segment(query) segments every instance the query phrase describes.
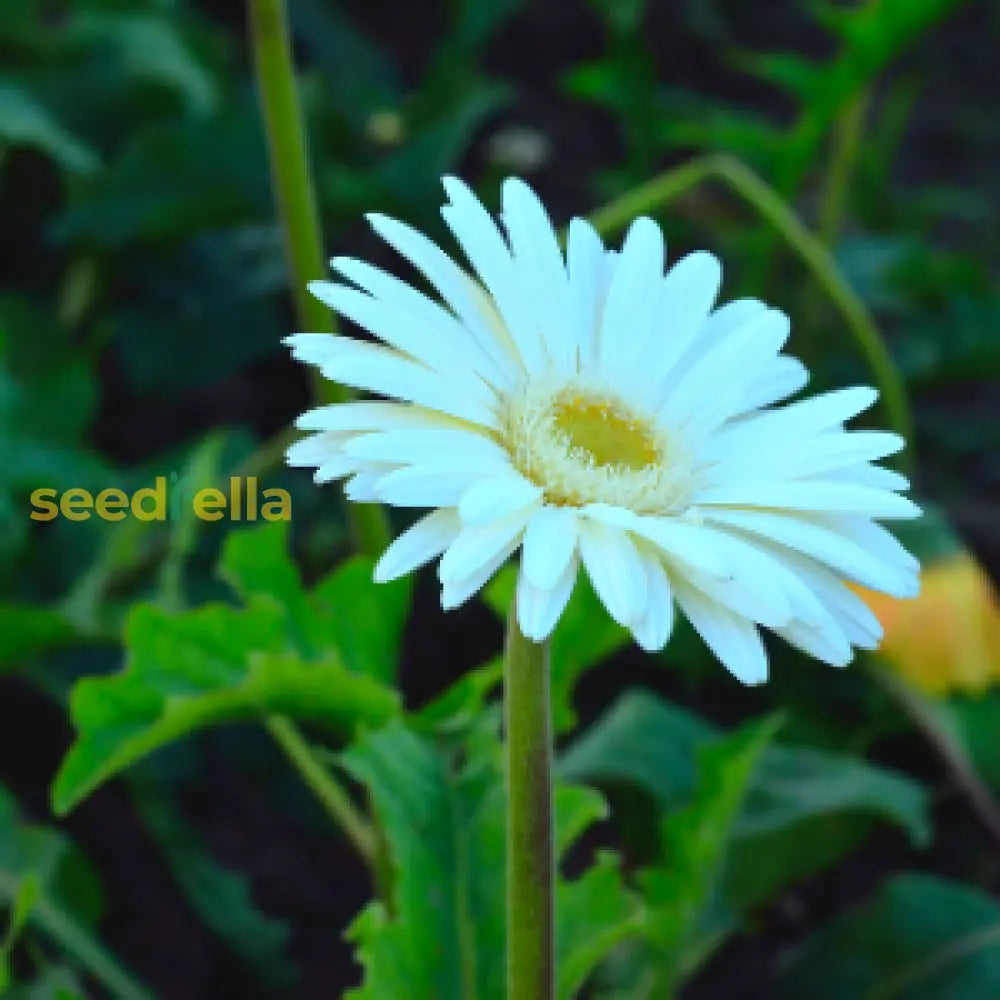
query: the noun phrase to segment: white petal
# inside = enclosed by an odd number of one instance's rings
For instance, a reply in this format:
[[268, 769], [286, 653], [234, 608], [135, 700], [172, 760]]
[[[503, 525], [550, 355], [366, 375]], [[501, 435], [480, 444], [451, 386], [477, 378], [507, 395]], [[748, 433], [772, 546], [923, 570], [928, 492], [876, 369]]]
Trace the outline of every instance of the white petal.
[[461, 497], [472, 485], [481, 480], [483, 473], [481, 469], [422, 465], [415, 467], [397, 468], [381, 477], [375, 485], [375, 491], [381, 502], [402, 507], [457, 507]]
[[620, 383], [632, 375], [638, 361], [655, 335], [654, 324], [657, 314], [658, 294], [663, 273], [665, 251], [662, 234], [656, 223], [648, 218], [638, 218], [631, 224], [616, 264], [607, 297], [598, 339], [598, 356], [601, 370]]
[[330, 262], [331, 267], [373, 296], [395, 307], [427, 330], [436, 331], [456, 357], [478, 372], [493, 385], [508, 387], [512, 384], [512, 371], [503, 367], [480, 345], [474, 333], [462, 325], [452, 313], [411, 286], [385, 271], [366, 262], [346, 257], [335, 257]]
[[689, 524], [675, 517], [657, 517], [646, 515], [637, 515], [623, 508], [600, 504], [592, 504], [582, 509], [588, 517], [632, 531], [658, 546], [669, 561], [678, 561], [713, 576], [724, 578], [731, 576], [730, 568], [713, 547], [713, 534], [697, 524]]
[[376, 583], [383, 583], [405, 575], [424, 565], [444, 551], [457, 536], [462, 527], [456, 509], [444, 508], [432, 512], [419, 520], [396, 538], [381, 556], [374, 568], [374, 579]]
[[581, 519], [579, 525], [579, 544], [582, 560], [596, 591], [612, 618], [620, 624], [627, 626], [641, 615], [646, 603], [646, 573], [634, 543], [625, 531], [594, 520]]
[[[751, 564], [749, 559], [746, 564], [737, 568], [737, 572], [732, 579], [721, 580], [696, 572], [689, 572], [683, 578], [715, 603], [746, 619], [774, 628], [786, 625], [796, 616], [785, 591], [773, 585], [773, 578], [762, 583], [754, 580], [746, 567]], [[675, 571], [671, 576], [674, 581], [681, 578]]]
[[909, 500], [896, 494], [843, 483], [818, 481], [750, 484], [744, 484], [731, 488], [720, 486], [705, 491], [695, 497], [695, 503], [709, 505], [727, 505], [737, 507], [763, 507], [807, 511], [826, 511], [861, 514], [874, 518], [903, 519], [919, 517], [921, 510]]
[[638, 645], [649, 653], [664, 648], [672, 631], [674, 620], [674, 609], [672, 588], [659, 556], [651, 551], [640, 549], [640, 553], [647, 576], [647, 603], [642, 615], [632, 624], [631, 629]]
[[414, 311], [394, 303], [380, 300], [354, 288], [332, 282], [314, 281], [309, 284], [309, 291], [341, 316], [362, 327], [392, 347], [450, 378], [462, 379], [465, 388], [487, 399], [491, 398], [493, 392], [476, 374], [476, 362], [481, 356], [473, 338], [452, 320], [450, 324], [425, 319], [422, 309]]
[[787, 355], [779, 354], [762, 371], [757, 374], [741, 392], [735, 413], [743, 413], [780, 402], [804, 388], [809, 378], [809, 372], [799, 359]]
[[485, 525], [465, 526], [445, 553], [439, 564], [439, 577], [442, 582], [459, 581], [477, 573], [481, 566], [489, 563], [497, 553], [506, 549], [512, 543], [517, 544], [531, 515], [531, 510], [522, 510]]
[[663, 387], [671, 382], [674, 367], [679, 363], [696, 340], [702, 340], [701, 331], [709, 321], [709, 315], [720, 288], [722, 279], [722, 266], [714, 255], [700, 251], [681, 258], [669, 271], [663, 280], [656, 301], [653, 337], [639, 357], [639, 364], [632, 374], [640, 377], [651, 372], [656, 373], [651, 382], [650, 400], [663, 399]]
[[826, 568], [805, 556], [789, 555], [785, 557], [831, 614], [851, 644], [863, 649], [876, 649], [884, 631], [877, 618], [865, 602], [845, 584]]
[[380, 501], [375, 486], [388, 469], [383, 466], [366, 467], [366, 468], [347, 479], [344, 484], [344, 495], [348, 501], [360, 503], [375, 503]]
[[905, 476], [893, 470], [867, 463], [863, 463], [846, 469], [836, 470], [827, 474], [825, 478], [880, 490], [887, 490], [897, 492], [910, 490], [910, 482]]
[[525, 367], [530, 372], [543, 370], [547, 361], [536, 319], [530, 307], [509, 249], [499, 229], [489, 213], [465, 184], [455, 178], [448, 177], [443, 181], [451, 203], [442, 209], [442, 215], [471, 264], [479, 275], [492, 297]]
[[513, 470], [509, 473], [484, 479], [470, 488], [462, 497], [459, 504], [459, 514], [466, 525], [480, 524], [502, 518], [538, 501], [542, 495], [542, 490]]
[[742, 616], [734, 614], [681, 581], [674, 578], [674, 589], [677, 600], [683, 612], [709, 647], [728, 670], [744, 684], [753, 685], [763, 683], [767, 678], [767, 658], [759, 633], [754, 625]]
[[292, 467], [313, 467], [332, 460], [342, 453], [344, 445], [351, 435], [338, 432], [323, 432], [310, 435], [295, 442], [285, 452], [286, 463]]
[[491, 439], [474, 431], [449, 428], [403, 428], [353, 436], [343, 447], [347, 454], [368, 460], [403, 465], [428, 465], [440, 468], [473, 466], [479, 469], [500, 473], [510, 468], [508, 454]]
[[324, 376], [352, 387], [413, 402], [465, 420], [495, 429], [499, 426], [496, 414], [484, 399], [482, 392], [483, 385], [474, 374], [468, 379], [451, 379], [403, 356], [396, 351], [350, 338], [327, 335], [298, 334], [285, 340], [297, 358], [318, 365]]
[[374, 431], [399, 427], [454, 426], [454, 418], [408, 404], [370, 401], [352, 401], [321, 406], [305, 412], [295, 422], [296, 427], [303, 430], [326, 431]]
[[604, 293], [606, 262], [606, 251], [599, 236], [589, 223], [579, 218], [573, 218], [569, 225], [567, 241], [567, 265], [570, 293], [574, 304], [578, 353], [580, 366], [586, 368], [596, 356], [598, 323], [601, 313], [600, 308]]
[[[802, 516], [847, 538], [893, 568], [911, 574], [916, 574], [920, 568], [920, 563], [899, 541], [890, 531], [866, 517], [854, 515], [817, 513]], [[912, 592], [903, 596], [915, 596], [916, 590]]]
[[314, 474], [313, 480], [317, 484], [323, 484], [344, 478], [357, 472], [364, 468], [367, 463], [342, 453], [321, 463]]
[[528, 580], [536, 589], [547, 590], [555, 586], [575, 552], [578, 536], [578, 516], [575, 510], [566, 507], [544, 506], [534, 513], [527, 527], [523, 541], [522, 568]]
[[801, 552], [829, 566], [845, 577], [859, 584], [900, 597], [909, 596], [910, 585], [909, 574], [898, 569], [893, 562], [878, 557], [875, 552], [857, 543], [841, 533], [800, 517], [765, 511], [718, 509], [707, 509], [704, 515], [710, 520], [761, 536]]
[[532, 641], [541, 642], [550, 635], [570, 598], [577, 576], [579, 561], [575, 555], [567, 564], [551, 588], [539, 590], [526, 576], [522, 562], [516, 595], [518, 620], [522, 633]]
[[373, 229], [427, 278], [475, 337], [480, 346], [501, 367], [508, 363], [506, 346], [497, 337], [496, 331], [490, 327], [472, 292], [474, 282], [446, 253], [423, 234], [401, 222], [379, 214], [369, 214], [367, 218]]
[[696, 337], [680, 363], [685, 367], [707, 353], [731, 333], [747, 322], [766, 312], [768, 307], [762, 301], [752, 298], [742, 298], [725, 303], [713, 311], [696, 331]]
[[839, 667], [845, 666], [853, 659], [853, 649], [841, 629], [820, 628], [807, 625], [797, 620], [784, 627], [772, 630], [792, 645], [813, 657], [832, 666]]
[[669, 426], [684, 426], [707, 430], [719, 423], [733, 412], [745, 387], [756, 374], [770, 363], [787, 339], [791, 323], [785, 315], [775, 310], [768, 310], [738, 328], [726, 337], [711, 351], [695, 363], [664, 401], [660, 411], [661, 419]]
[[490, 560], [479, 568], [476, 572], [461, 580], [450, 580], [443, 583], [442, 590], [442, 606], [444, 610], [451, 610], [464, 603], [483, 586], [506, 561], [519, 543], [519, 539], [515, 537], [499, 552]]
[[[817, 478], [882, 458], [899, 450], [905, 445], [903, 439], [897, 434], [878, 431], [848, 431], [838, 430], [802, 437], [790, 432], [762, 433], [748, 440], [736, 443], [730, 442], [722, 454], [716, 453], [712, 470], [712, 480], [735, 489], [742, 480], [752, 484], [766, 481]], [[839, 477], [838, 482], [848, 481]]]
[[904, 439], [898, 434], [882, 431], [861, 430], [826, 434], [811, 438], [799, 449], [789, 449], [788, 462], [796, 477], [817, 476], [858, 464], [880, 460], [901, 450], [905, 445]]
[[565, 266], [553, 226], [544, 207], [532, 189], [518, 178], [508, 178], [503, 185], [503, 220], [523, 288], [523, 294], [529, 294], [548, 353], [560, 372], [568, 373], [575, 370], [577, 342], [573, 308]]
[[[757, 597], [780, 598], [781, 609], [778, 613], [786, 620], [797, 619], [817, 628], [830, 623], [828, 614], [817, 599], [781, 556], [778, 550], [760, 545], [757, 540], [719, 529], [716, 533], [716, 545], [725, 553], [734, 569], [734, 581]], [[773, 622], [757, 619], [764, 624], [783, 625], [782, 621]]]
[[745, 425], [746, 429], [765, 429], [769, 432], [792, 431], [801, 435], [837, 428], [845, 422], [871, 407], [878, 399], [878, 392], [873, 387], [855, 386], [822, 393], [759, 415]]
[[290, 348], [294, 359], [320, 367], [339, 356], [355, 342], [350, 338], [328, 334], [306, 333], [297, 333], [284, 338], [282, 343]]

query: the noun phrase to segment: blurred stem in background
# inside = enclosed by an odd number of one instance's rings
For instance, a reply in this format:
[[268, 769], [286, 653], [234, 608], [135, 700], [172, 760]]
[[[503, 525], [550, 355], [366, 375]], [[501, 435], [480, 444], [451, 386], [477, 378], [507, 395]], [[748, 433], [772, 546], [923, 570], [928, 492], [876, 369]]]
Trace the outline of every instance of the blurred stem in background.
[[960, 740], [935, 701], [925, 696], [903, 677], [881, 664], [872, 656], [865, 656], [862, 661], [873, 678], [887, 693], [936, 752], [952, 779], [966, 798], [984, 827], [996, 842], [1000, 845], [1000, 806], [987, 786], [981, 779]]
[[[23, 880], [15, 879], [8, 871], [0, 870], [0, 906], [8, 905], [19, 919], [12, 919], [11, 932], [16, 936], [18, 921], [33, 925], [46, 936], [57, 943], [104, 988], [107, 996], [119, 1000], [155, 1000], [155, 995], [137, 980], [118, 961], [74, 916], [36, 882], [28, 900], [24, 898], [26, 887]], [[0, 982], [0, 993], [7, 995], [7, 989]], [[4, 947], [9, 950], [12, 938], [8, 937]], [[17, 911], [23, 906], [25, 911], [18, 915]]]
[[844, 217], [844, 212], [850, 181], [856, 165], [864, 123], [869, 104], [868, 90], [862, 90], [844, 109], [838, 116], [834, 125], [830, 157], [819, 212], [819, 238], [828, 249], [834, 248]]
[[[285, 239], [293, 295], [298, 321], [303, 331], [335, 333], [336, 325], [331, 312], [308, 292], [307, 284], [326, 274], [315, 191], [307, 150], [304, 122], [296, 83], [284, 0], [250, 0], [249, 4], [257, 83], [268, 141], [272, 181]], [[347, 504], [347, 511], [358, 548], [369, 555], [377, 555], [388, 543], [390, 532], [381, 506], [369, 504]], [[319, 403], [343, 402], [350, 395], [344, 388], [324, 378], [317, 372], [313, 390]]]
[[[315, 189], [308, 156], [304, 121], [297, 88], [284, 0], [249, 0], [250, 25], [255, 59], [255, 71], [268, 143], [272, 183], [284, 234], [296, 314], [303, 331], [335, 333], [337, 327], [330, 311], [309, 294], [307, 284], [326, 274]], [[353, 804], [348, 794], [315, 756], [304, 736], [289, 719], [269, 719], [268, 730], [328, 813], [351, 840], [371, 868], [387, 902], [389, 889], [384, 874], [387, 870], [384, 843]], [[370, 556], [377, 556], [389, 542], [389, 531], [385, 513], [378, 504], [346, 504], [352, 534], [359, 550]], [[347, 390], [317, 374], [313, 390], [318, 403], [342, 402], [351, 397]], [[270, 442], [261, 447], [270, 453]]]
[[375, 862], [377, 850], [376, 836], [371, 826], [354, 804], [347, 792], [335, 781], [294, 724], [287, 717], [271, 717], [267, 723], [268, 731], [294, 764], [327, 813], [349, 838], [362, 858], [372, 867]]
[[507, 795], [507, 1000], [551, 1000], [554, 996], [555, 967], [554, 952], [554, 866], [552, 788], [552, 740], [549, 689], [549, 643], [536, 644], [523, 636], [517, 621], [516, 597], [509, 610], [504, 661], [504, 711]]
[[[699, 158], [665, 172], [647, 183], [636, 187], [591, 215], [590, 220], [602, 236], [622, 229], [632, 218], [661, 208], [705, 180], [713, 179], [722, 182], [751, 206], [782, 237], [808, 268], [845, 321], [866, 361], [880, 392], [890, 425], [909, 443], [912, 439], [912, 417], [904, 382], [867, 308], [844, 278], [823, 242], [806, 227], [786, 201], [756, 173], [739, 161], [725, 154], [714, 154]], [[908, 450], [903, 460], [909, 465], [912, 461]]]

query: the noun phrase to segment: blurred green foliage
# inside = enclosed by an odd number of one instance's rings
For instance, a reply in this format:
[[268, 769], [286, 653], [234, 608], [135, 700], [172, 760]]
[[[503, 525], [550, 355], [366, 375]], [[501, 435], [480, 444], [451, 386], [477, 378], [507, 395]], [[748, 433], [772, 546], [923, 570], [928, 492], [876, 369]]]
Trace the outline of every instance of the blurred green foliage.
[[[52, 787], [54, 814], [66, 813], [113, 777], [200, 927], [244, 970], [246, 996], [295, 996], [303, 926], [259, 900], [253, 874], [231, 862], [187, 803], [216, 763], [258, 779], [263, 772], [246, 723], [294, 719], [310, 727], [298, 759], [361, 830], [344, 852], [371, 838], [372, 896], [345, 932], [363, 972], [357, 1000], [503, 997], [503, 808], [496, 660], [481, 665], [462, 644], [443, 641], [440, 614], [411, 618], [411, 585], [373, 586], [370, 558], [345, 555], [345, 519], [332, 493], [280, 468], [280, 428], [306, 401], [276, 345], [289, 328], [288, 280], [239, 6], [162, 0], [4, 0], [0, 23], [0, 199], [5, 223], [0, 328], [0, 671], [58, 705], [77, 733]], [[580, 214], [694, 154], [726, 153], [753, 167], [819, 239], [884, 331], [915, 401], [924, 489], [962, 517], [997, 558], [999, 298], [996, 282], [998, 121], [989, 100], [953, 84], [965, 55], [938, 48], [959, 0], [890, 0], [792, 5], [777, 15], [738, 0], [670, 4], [671, 39], [661, 33], [665, 5], [638, 0], [560, 7], [552, 37], [582, 32], [591, 41], [539, 70], [515, 50], [546, 23], [538, 0], [455, 0], [419, 17], [388, 4], [396, 29], [358, 3], [294, 0], [290, 7], [327, 245], [363, 245], [362, 212], [387, 211], [438, 234], [439, 175], [450, 170], [474, 174], [488, 203], [517, 149], [504, 136], [542, 134], [521, 167]], [[971, 815], [934, 808], [950, 792], [908, 720], [862, 669], [836, 675], [781, 651], [770, 688], [737, 700], [683, 625], [650, 678], [586, 586], [579, 586], [554, 638], [552, 679], [558, 759], [560, 994], [631, 1000], [662, 995], [695, 976], [711, 990], [712, 959], [747, 934], [783, 953], [763, 929], [825, 878], [850, 882], [850, 898], [795, 927], [796, 949], [773, 964], [773, 996], [979, 1000], [1000, 992], [996, 867]], [[8, 914], [0, 954], [0, 995], [20, 1000], [154, 996], [125, 966], [158, 983], [142, 952], [117, 959], [99, 939], [112, 870], [95, 868], [39, 807], [42, 796], [0, 791], [0, 906]], [[731, 262], [739, 290], [770, 299], [796, 316], [798, 347], [821, 385], [863, 377], [858, 355], [829, 306], [767, 225], [712, 188], [697, 187], [670, 206], [666, 229], [674, 245], [711, 244]], [[162, 474], [205, 485], [247, 469], [293, 492], [294, 528], [206, 525], [188, 516], [167, 523], [28, 520], [33, 488], [140, 488]], [[939, 719], [998, 793], [1000, 692], [943, 705]], [[983, 4], [951, 46], [1000, 33], [997, 7]], [[589, 161], [562, 145], [566, 119], [595, 138]], [[659, 688], [608, 691], [607, 661]], [[511, 574], [499, 574], [484, 599], [502, 615], [514, 590]], [[293, 774], [258, 792], [276, 812], [293, 799]], [[760, 37], [789, 20], [779, 52], [742, 37], [760, 15]], [[23, 792], [20, 755], [7, 745], [2, 777]], [[890, 845], [893, 861], [866, 876], [870, 845]], [[434, 697], [413, 697], [415, 673], [438, 679]], [[696, 50], [676, 75], [663, 63], [687, 44]], [[224, 726], [234, 727], [233, 742], [205, 748]], [[691, 67], [706, 51], [716, 60], [701, 78]], [[461, 663], [435, 662], [459, 648]], [[348, 968], [335, 988], [358, 982]]]

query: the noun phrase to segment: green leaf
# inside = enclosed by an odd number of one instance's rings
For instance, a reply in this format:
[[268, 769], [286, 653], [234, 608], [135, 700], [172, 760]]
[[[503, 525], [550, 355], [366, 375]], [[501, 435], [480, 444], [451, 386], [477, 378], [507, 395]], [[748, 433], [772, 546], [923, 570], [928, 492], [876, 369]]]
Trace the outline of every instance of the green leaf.
[[505, 84], [474, 77], [455, 82], [448, 93], [449, 103], [433, 115], [417, 124], [407, 142], [380, 163], [377, 173], [378, 178], [388, 191], [403, 204], [425, 206], [436, 197], [442, 175], [454, 170], [467, 150], [471, 140], [485, 120], [496, 113], [510, 98], [510, 88]]
[[207, 435], [192, 451], [178, 480], [172, 473], [170, 487], [170, 525], [166, 551], [159, 573], [159, 597], [164, 607], [175, 609], [184, 606], [184, 566], [198, 540], [201, 524], [195, 510], [194, 497], [206, 484], [217, 482], [222, 478], [220, 469], [225, 436], [221, 433], [215, 432]]
[[59, 770], [53, 790], [54, 809], [64, 814], [99, 785], [158, 748], [208, 726], [273, 714], [312, 720], [340, 732], [383, 723], [399, 710], [399, 696], [383, 682], [393, 675], [409, 594], [409, 582], [377, 587], [371, 580], [370, 562], [349, 560], [307, 594], [286, 552], [287, 522], [275, 522], [229, 535], [219, 571], [245, 600], [244, 610], [216, 604], [183, 613], [141, 604], [132, 609], [124, 631], [128, 662], [116, 676], [82, 679], [71, 692], [70, 712], [78, 737]]
[[911, 874], [892, 879], [872, 900], [838, 918], [811, 938], [789, 960], [774, 995], [777, 1000], [845, 1000], [974, 1000], [1000, 995], [1000, 908], [995, 900], [983, 892], [931, 876]]
[[[557, 625], [551, 640], [551, 693], [554, 730], [563, 733], [575, 726], [576, 714], [570, 705], [573, 688], [581, 674], [628, 643], [628, 633], [611, 619], [587, 579], [581, 575], [572, 596]], [[511, 565], [499, 572], [484, 589], [484, 600], [504, 620], [515, 591], [517, 570]]]
[[466, 672], [440, 696], [423, 707], [411, 716], [411, 722], [415, 728], [443, 734], [467, 731], [481, 721], [487, 709], [487, 697], [502, 683], [503, 661], [499, 656], [480, 667]]
[[32, 872], [27, 874], [21, 881], [11, 905], [11, 913], [8, 930], [0, 946], [0, 996], [6, 992], [11, 982], [9, 959], [14, 946], [23, 930], [40, 894], [39, 878]]
[[79, 173], [90, 173], [100, 165], [96, 152], [62, 126], [55, 115], [27, 89], [13, 82], [0, 82], [0, 140], [9, 145], [34, 148], [44, 152], [66, 169]]
[[0, 604], [0, 669], [11, 666], [37, 653], [69, 641], [75, 636], [76, 631], [62, 613], [55, 609], [30, 605]]
[[[89, 900], [81, 909], [79, 892], [82, 887], [86, 898], [93, 892], [94, 877], [88, 865], [62, 834], [44, 827], [28, 825], [21, 820], [14, 799], [0, 787], [0, 903], [15, 904], [27, 878], [35, 881], [36, 890], [27, 918], [28, 926], [51, 940], [69, 957], [102, 983], [110, 996], [123, 1000], [151, 1000], [151, 996], [92, 935], [87, 925], [91, 917]], [[26, 990], [25, 996], [34, 996]]]
[[51, 234], [57, 241], [105, 249], [121, 249], [133, 244], [166, 242], [209, 229], [269, 218], [270, 202], [266, 170], [266, 155], [256, 107], [249, 102], [227, 104], [224, 112], [206, 119], [180, 119], [136, 131], [120, 157], [97, 175], [88, 190], [52, 221]]
[[[347, 931], [367, 972], [363, 986], [348, 995], [355, 1000], [464, 1000], [472, 995], [482, 1000], [502, 1000], [504, 993], [504, 905], [505, 797], [499, 742], [492, 735], [458, 760], [395, 720], [378, 733], [365, 735], [343, 758], [348, 771], [367, 785], [389, 844], [395, 869], [393, 917], [381, 902], [368, 905]], [[632, 896], [622, 886], [616, 864], [604, 856], [578, 880], [569, 883], [560, 878], [557, 887], [559, 998], [569, 1000], [598, 962], [620, 940], [636, 927], [637, 909]], [[563, 786], [556, 790], [556, 851], [561, 856], [586, 828], [606, 813], [602, 799], [593, 791]]]
[[690, 950], [705, 951], [704, 936], [715, 937], [718, 927], [706, 928], [706, 917], [722, 870], [731, 837], [758, 762], [779, 726], [777, 717], [750, 724], [732, 734], [700, 749], [698, 781], [691, 804], [669, 816], [663, 824], [664, 863], [646, 870], [640, 878], [647, 909], [645, 931], [658, 954], [658, 989], [668, 996], [691, 963]]
[[116, 68], [126, 86], [137, 81], [155, 84], [177, 92], [183, 99], [188, 110], [197, 114], [207, 114], [217, 106], [219, 97], [217, 85], [206, 69], [198, 60], [180, 33], [175, 20], [144, 12], [128, 14], [122, 11], [106, 14], [95, 11], [84, 11], [77, 15], [65, 29], [73, 43], [100, 48], [105, 59], [110, 55], [117, 63]]
[[[918, 847], [930, 839], [927, 795], [922, 787], [909, 778], [859, 760], [807, 748], [778, 745], [765, 750], [736, 827], [725, 884], [727, 896], [734, 905], [748, 906], [768, 898], [781, 886], [828, 866], [855, 846], [874, 820], [889, 821], [903, 828]], [[705, 720], [645, 692], [626, 692], [600, 721], [562, 755], [557, 770], [567, 781], [626, 782], [645, 790], [668, 812], [689, 802], [695, 787], [695, 761], [698, 745], [719, 737], [720, 731]]]
[[77, 977], [66, 967], [49, 965], [34, 979], [29, 983], [16, 985], [2, 996], [7, 1000], [87, 1000], [86, 995]]
[[631, 34], [638, 30], [647, 5], [647, 0], [590, 0], [601, 16], [613, 30], [620, 34]]
[[273, 989], [286, 988], [294, 981], [297, 972], [285, 953], [291, 930], [288, 923], [262, 913], [253, 901], [249, 879], [242, 873], [223, 867], [209, 853], [200, 839], [183, 820], [165, 795], [144, 789], [138, 796], [139, 808], [147, 828], [156, 839], [178, 886], [207, 928], [215, 934], [252, 970], [263, 983]]
[[58, 773], [53, 790], [53, 808], [62, 815], [109, 778], [160, 747], [208, 726], [275, 713], [322, 722], [337, 731], [382, 723], [398, 710], [398, 695], [369, 676], [351, 672], [332, 650], [321, 658], [308, 661], [290, 649], [282, 608], [266, 598], [253, 598], [242, 612], [218, 604], [175, 615], [156, 607], [140, 605], [133, 610], [126, 625], [127, 664], [121, 673], [105, 678], [85, 678], [73, 688], [69, 710], [78, 735]]
[[[170, 394], [212, 384], [255, 361], [272, 356], [285, 327], [276, 294], [285, 290], [287, 280], [279, 235], [271, 226], [240, 219], [241, 213], [234, 211], [231, 224], [209, 229], [206, 221], [186, 240], [155, 256], [155, 263], [148, 257], [138, 256], [129, 261], [130, 303], [115, 307], [107, 321], [114, 348], [120, 354], [124, 371], [136, 393]], [[140, 203], [125, 192], [121, 201], [114, 201], [111, 210], [122, 215]], [[183, 211], [172, 209], [166, 221], [172, 224], [183, 221]]]
[[408, 616], [412, 583], [409, 577], [386, 584], [373, 583], [373, 561], [364, 557], [348, 558], [308, 593], [303, 588], [295, 568], [287, 554], [287, 523], [275, 522], [256, 529], [232, 533], [227, 540], [221, 562], [221, 573], [245, 600], [257, 596], [270, 597], [284, 609], [295, 644], [304, 656], [334, 649], [349, 670], [388, 682], [393, 682], [398, 668], [403, 629]]

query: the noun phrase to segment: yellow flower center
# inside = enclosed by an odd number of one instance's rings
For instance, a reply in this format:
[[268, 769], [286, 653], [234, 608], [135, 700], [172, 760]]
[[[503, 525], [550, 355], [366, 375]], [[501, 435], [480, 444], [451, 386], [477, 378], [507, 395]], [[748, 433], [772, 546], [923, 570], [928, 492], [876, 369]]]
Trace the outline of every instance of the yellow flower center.
[[567, 383], [544, 379], [533, 380], [507, 398], [501, 439], [509, 451], [513, 466], [543, 489], [547, 503], [574, 506], [600, 502], [643, 513], [667, 515], [685, 511], [689, 505], [697, 477], [693, 461], [682, 441], [670, 436], [669, 449], [666, 432], [653, 417], [629, 406], [617, 393], [579, 375]]
[[552, 409], [553, 428], [566, 439], [570, 452], [581, 458], [588, 458], [597, 466], [610, 466], [637, 471], [652, 465], [661, 458], [660, 451], [650, 431], [641, 421], [625, 412], [615, 402], [590, 398], [576, 393], [558, 399]]

